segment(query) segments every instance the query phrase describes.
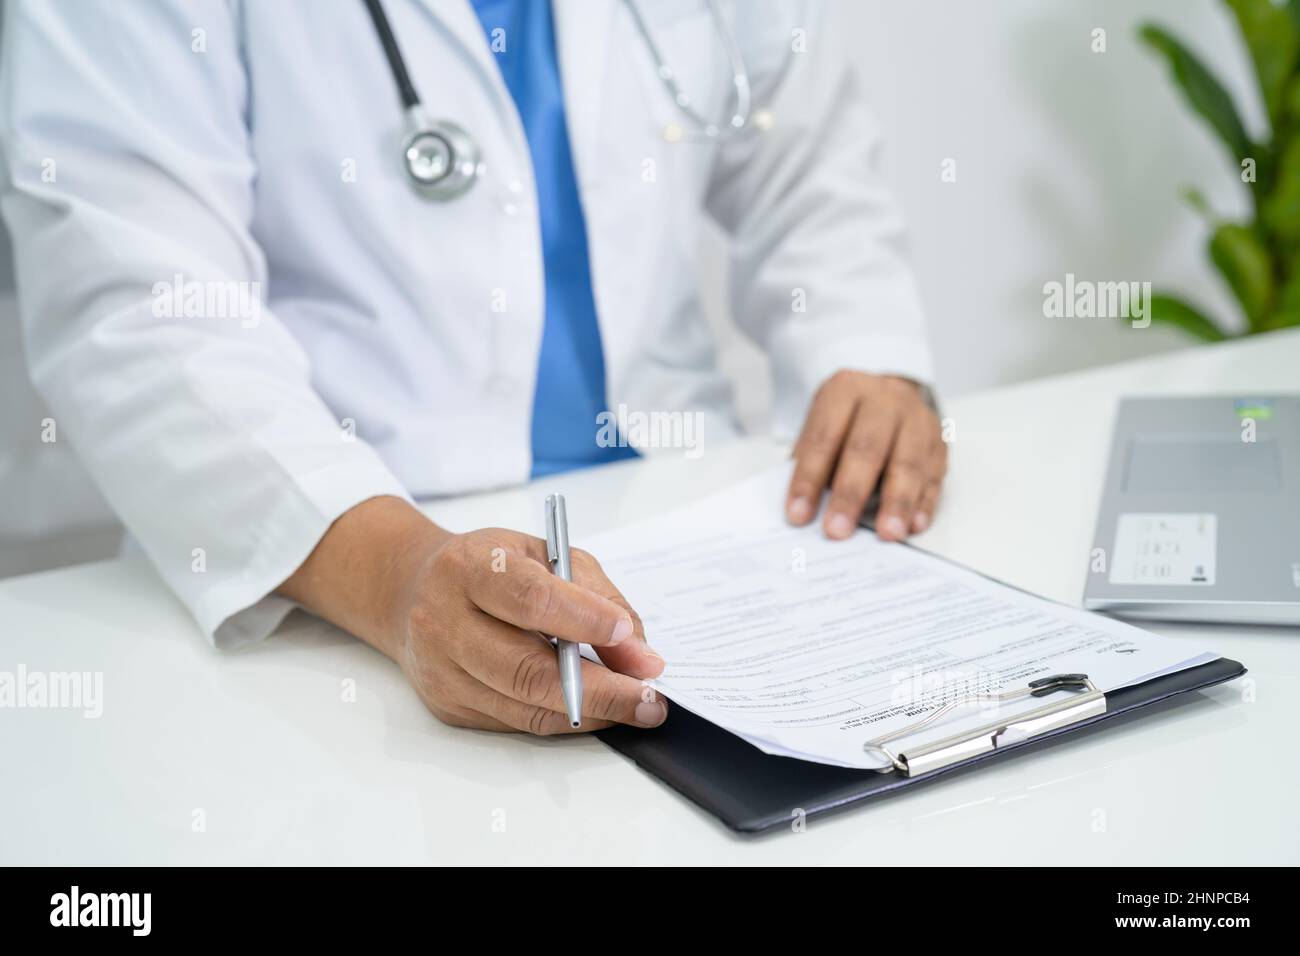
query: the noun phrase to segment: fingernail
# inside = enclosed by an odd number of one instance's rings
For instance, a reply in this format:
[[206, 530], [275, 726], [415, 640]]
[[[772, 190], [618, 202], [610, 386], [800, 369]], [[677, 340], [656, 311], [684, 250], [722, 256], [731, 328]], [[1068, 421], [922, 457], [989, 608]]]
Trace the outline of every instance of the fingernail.
[[930, 520], [928, 515], [923, 512], [917, 512], [913, 520], [913, 525], [915, 533], [921, 533], [929, 526]]
[[830, 536], [836, 538], [846, 538], [853, 532], [854, 524], [848, 515], [841, 513], [837, 513], [830, 516], [826, 526], [827, 531]]
[[813, 510], [811, 502], [808, 498], [800, 496], [790, 500], [787, 506], [787, 512], [788, 520], [796, 524], [803, 524], [811, 519]]
[[656, 650], [647, 644], [643, 644], [643, 649], [647, 655], [653, 657], [662, 662], [666, 659]]
[[635, 709], [634, 718], [638, 725], [648, 727], [656, 727], [666, 719], [666, 709], [661, 701], [639, 703]]
[[907, 531], [906, 526], [901, 518], [895, 515], [891, 515], [880, 521], [880, 530], [884, 536], [900, 539], [907, 536]]
[[625, 616], [616, 623], [611, 633], [609, 642], [612, 646], [618, 644], [632, 635], [634, 631], [634, 626], [631, 618]]

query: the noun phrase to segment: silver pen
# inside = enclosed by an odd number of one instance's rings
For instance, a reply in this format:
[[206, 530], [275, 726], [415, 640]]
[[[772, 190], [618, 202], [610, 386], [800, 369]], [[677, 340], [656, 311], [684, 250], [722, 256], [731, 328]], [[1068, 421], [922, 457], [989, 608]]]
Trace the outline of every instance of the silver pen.
[[[545, 498], [545, 515], [547, 555], [554, 573], [565, 581], [572, 581], [568, 532], [564, 496], [553, 493]], [[580, 727], [583, 692], [580, 649], [577, 643], [556, 638], [561, 686], [568, 718], [572, 727]]]

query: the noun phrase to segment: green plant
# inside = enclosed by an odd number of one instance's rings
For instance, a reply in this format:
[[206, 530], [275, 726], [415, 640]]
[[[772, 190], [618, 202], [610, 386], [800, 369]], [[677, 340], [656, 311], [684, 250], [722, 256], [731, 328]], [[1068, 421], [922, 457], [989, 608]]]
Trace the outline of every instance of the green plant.
[[[1234, 16], [1252, 61], [1272, 134], [1264, 141], [1251, 141], [1229, 92], [1182, 42], [1155, 24], [1145, 24], [1140, 31], [1141, 40], [1164, 57], [1190, 106], [1211, 126], [1231, 154], [1251, 195], [1254, 216], [1247, 222], [1227, 222], [1215, 216], [1198, 190], [1186, 189], [1183, 197], [1210, 222], [1209, 256], [1242, 307], [1247, 335], [1300, 324], [1300, 0], [1223, 0]], [[1148, 311], [1152, 321], [1167, 323], [1205, 340], [1220, 340], [1233, 334], [1192, 304], [1170, 294], [1152, 295]]]

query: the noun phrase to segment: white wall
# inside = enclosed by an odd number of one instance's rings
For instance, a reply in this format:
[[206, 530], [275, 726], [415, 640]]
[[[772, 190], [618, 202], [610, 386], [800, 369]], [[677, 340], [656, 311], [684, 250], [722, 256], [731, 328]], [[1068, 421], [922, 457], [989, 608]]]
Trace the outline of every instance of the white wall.
[[[1250, 128], [1260, 128], [1253, 77], [1233, 21], [1218, 0], [837, 0], [839, 23], [887, 136], [886, 172], [898, 191], [908, 220], [910, 245], [932, 328], [941, 391], [951, 394], [1185, 346], [1190, 340], [1164, 329], [1135, 330], [1106, 319], [1047, 319], [1042, 313], [1044, 283], [1073, 274], [1096, 281], [1145, 280], [1202, 301], [1213, 314], [1236, 319], [1232, 300], [1215, 276], [1205, 253], [1206, 228], [1177, 195], [1182, 184], [1198, 185], [1222, 214], [1244, 212], [1247, 198], [1233, 162], [1181, 100], [1163, 64], [1135, 38], [1138, 24], [1152, 18], [1172, 29], [1202, 55], [1236, 96]], [[749, 420], [756, 420], [764, 392], [761, 360], [742, 344], [726, 356]], [[949, 156], [957, 161], [957, 182], [941, 182], [940, 163]], [[1091, 52], [1092, 29], [1106, 29], [1107, 52]], [[715, 244], [705, 250], [706, 271], [713, 272], [720, 258]], [[713, 288], [715, 308], [723, 295]]]
[[[1163, 67], [1133, 38], [1138, 22], [1153, 16], [1174, 28], [1210, 61], [1258, 125], [1253, 82], [1232, 23], [1214, 0], [838, 0], [839, 33], [847, 40], [888, 136], [887, 170], [908, 215], [912, 250], [931, 320], [941, 390], [950, 394], [1186, 345], [1178, 335], [1153, 328], [1137, 332], [1107, 320], [1052, 320], [1042, 316], [1042, 285], [1067, 273], [1098, 280], [1150, 280], [1200, 299], [1219, 315], [1233, 314], [1229, 298], [1213, 277], [1204, 254], [1205, 229], [1175, 195], [1181, 183], [1197, 183], [1223, 213], [1246, 208], [1234, 166], [1177, 97]], [[103, 530], [106, 512], [66, 448], [39, 445], [40, 404], [21, 383], [16, 324], [5, 298], [7, 261], [0, 270], [0, 573], [109, 554], [116, 536]], [[746, 420], [761, 421], [765, 389], [763, 359], [724, 329], [726, 364], [740, 382], [739, 396]], [[702, 263], [715, 320], [726, 313], [720, 251], [715, 238], [703, 251]], [[36, 546], [29, 531], [45, 520], [62, 528], [63, 537]], [[957, 183], [940, 182], [940, 163], [949, 156], [957, 161]], [[1091, 30], [1107, 29], [1108, 52], [1091, 53]]]

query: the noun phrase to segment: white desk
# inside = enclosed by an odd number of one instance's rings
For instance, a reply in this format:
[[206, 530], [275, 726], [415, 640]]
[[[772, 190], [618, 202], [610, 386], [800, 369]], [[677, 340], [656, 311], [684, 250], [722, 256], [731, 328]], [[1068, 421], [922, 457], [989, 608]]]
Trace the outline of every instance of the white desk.
[[[1248, 677], [1197, 695], [1180, 708], [808, 825], [805, 833], [741, 839], [593, 738], [537, 739], [449, 729], [425, 712], [393, 664], [337, 630], [299, 615], [264, 644], [224, 655], [209, 648], [145, 563], [118, 560], [0, 582], [0, 669], [104, 672], [104, 714], [98, 721], [64, 710], [0, 710], [0, 863], [693, 863], [1300, 863], [1300, 831], [1293, 816], [1300, 785], [1300, 630], [1277, 628], [1159, 627], [1166, 634], [1207, 643], [1251, 668]], [[957, 430], [945, 507], [923, 545], [1035, 592], [1077, 604], [1080, 599], [1115, 399], [1125, 393], [1293, 390], [1300, 386], [1300, 331], [988, 392], [950, 403]], [[750, 441], [710, 449], [696, 462], [677, 458], [625, 464], [565, 478], [575, 541], [724, 486], [783, 453], [768, 442]], [[541, 491], [525, 488], [435, 503], [430, 513], [455, 529], [495, 524], [537, 531]], [[355, 680], [356, 703], [341, 702], [343, 681]], [[204, 811], [206, 830], [192, 829], [196, 808]]]

